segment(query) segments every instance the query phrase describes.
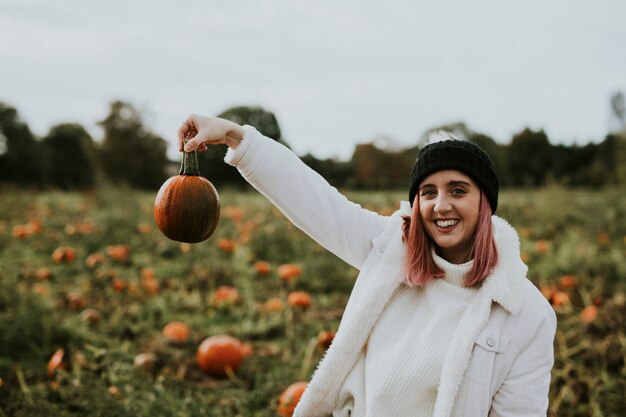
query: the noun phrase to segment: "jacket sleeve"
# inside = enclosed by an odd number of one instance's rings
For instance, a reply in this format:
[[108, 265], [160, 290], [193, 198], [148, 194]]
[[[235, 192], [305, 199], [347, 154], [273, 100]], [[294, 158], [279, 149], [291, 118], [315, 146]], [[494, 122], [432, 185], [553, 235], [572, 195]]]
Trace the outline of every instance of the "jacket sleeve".
[[363, 208], [359, 205], [350, 201], [327, 182], [324, 178], [301, 161], [291, 150], [275, 141], [262, 135], [254, 128], [246, 125], [243, 140], [236, 149], [229, 148], [224, 162], [236, 167], [246, 180], [285, 214], [290, 221], [324, 247], [354, 267], [360, 268], [371, 249], [373, 238], [382, 232], [388, 218]]
[[551, 379], [551, 370], [554, 363], [554, 350], [553, 345], [556, 329], [556, 316], [551, 306], [547, 305], [543, 319], [537, 330], [520, 352], [514, 362], [504, 382], [493, 398], [489, 417], [545, 417], [548, 409], [548, 398]]

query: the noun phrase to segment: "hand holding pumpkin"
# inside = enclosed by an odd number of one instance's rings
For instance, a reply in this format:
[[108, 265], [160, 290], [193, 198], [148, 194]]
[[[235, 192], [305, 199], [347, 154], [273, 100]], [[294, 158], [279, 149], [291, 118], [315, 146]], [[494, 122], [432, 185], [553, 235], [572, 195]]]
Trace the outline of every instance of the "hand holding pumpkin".
[[163, 234], [173, 240], [188, 243], [197, 243], [208, 239], [214, 232], [218, 222], [220, 213], [220, 203], [217, 191], [211, 182], [204, 177], [200, 176], [196, 150], [184, 153], [179, 174], [170, 178], [162, 185], [157, 194], [154, 206], [154, 214], [157, 225]]
[[226, 144], [232, 148], [236, 148], [243, 138], [244, 132], [243, 128], [239, 125], [228, 120], [219, 118], [191, 115], [186, 119], [178, 130], [179, 150], [181, 151], [190, 152], [195, 150], [200, 151], [206, 151], [209, 144]]
[[220, 210], [219, 197], [213, 184], [205, 178], [201, 177], [199, 172], [196, 151], [206, 151], [208, 144], [226, 144], [235, 149], [244, 137], [244, 128], [233, 122], [219, 118], [190, 115], [178, 130], [179, 150], [184, 153], [181, 165], [180, 175], [172, 177], [163, 184], [156, 197], [154, 209], [155, 220], [161, 232], [171, 239], [181, 242], [190, 243], [196, 243], [208, 239], [214, 231], [217, 225]]

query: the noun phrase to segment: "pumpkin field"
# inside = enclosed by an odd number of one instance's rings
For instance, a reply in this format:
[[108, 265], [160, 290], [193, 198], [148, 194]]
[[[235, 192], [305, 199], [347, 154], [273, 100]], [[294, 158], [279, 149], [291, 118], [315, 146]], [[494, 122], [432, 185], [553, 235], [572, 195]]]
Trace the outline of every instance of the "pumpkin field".
[[[293, 383], [307, 382], [337, 329], [357, 271], [329, 253], [294, 226], [264, 198], [255, 192], [220, 190], [221, 216], [214, 234], [205, 243], [181, 244], [163, 236], [154, 222], [153, 206], [156, 193], [104, 187], [89, 193], [38, 192], [2, 189], [0, 195], [0, 416], [289, 416], [298, 394], [281, 396]], [[626, 416], [626, 195], [623, 189], [569, 190], [555, 187], [535, 190], [506, 190], [501, 193], [498, 214], [509, 221], [520, 234], [522, 255], [529, 268], [529, 277], [553, 305], [558, 319], [549, 416], [577, 417]], [[404, 192], [346, 192], [350, 199], [382, 214], [391, 214], [406, 197]]]

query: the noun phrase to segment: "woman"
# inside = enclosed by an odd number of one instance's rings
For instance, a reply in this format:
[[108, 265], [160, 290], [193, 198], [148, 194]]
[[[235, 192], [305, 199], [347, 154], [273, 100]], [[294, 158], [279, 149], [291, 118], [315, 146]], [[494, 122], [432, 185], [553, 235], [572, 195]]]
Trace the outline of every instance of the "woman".
[[224, 161], [238, 168], [244, 178], [279, 208], [298, 227], [336, 255], [360, 270], [334, 341], [317, 368], [295, 412], [294, 416], [465, 416], [546, 416], [556, 321], [552, 307], [526, 277], [527, 268], [519, 257], [519, 237], [508, 223], [494, 215], [498, 200], [498, 181], [489, 157], [477, 146], [444, 133], [421, 150], [411, 174], [408, 202], [401, 202], [400, 209], [391, 216], [381, 216], [347, 200], [287, 148], [260, 134], [251, 126], [242, 127], [224, 119], [190, 116], [179, 129], [180, 151], [206, 150], [208, 144], [226, 143], [229, 147]]

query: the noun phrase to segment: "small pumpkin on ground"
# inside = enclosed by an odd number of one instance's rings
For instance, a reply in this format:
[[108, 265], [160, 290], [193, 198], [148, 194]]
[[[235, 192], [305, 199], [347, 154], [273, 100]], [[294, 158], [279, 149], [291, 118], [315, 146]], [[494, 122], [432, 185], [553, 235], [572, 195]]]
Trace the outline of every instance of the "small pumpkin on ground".
[[47, 374], [49, 378], [54, 377], [55, 371], [59, 369], [65, 369], [64, 356], [65, 353], [63, 348], [58, 348], [51, 357], [47, 365]]
[[233, 337], [226, 335], [218, 335], [205, 338], [198, 348], [196, 358], [199, 368], [204, 372], [212, 376], [225, 376], [230, 372], [236, 372], [243, 362], [245, 358], [251, 354], [251, 347], [243, 343], [239, 340]]
[[278, 414], [283, 417], [291, 417], [302, 395], [308, 384], [302, 380], [298, 382], [294, 383], [284, 390], [280, 396], [278, 402]]
[[300, 308], [304, 310], [308, 309], [312, 304], [310, 295], [306, 292], [302, 291], [294, 291], [289, 294], [287, 300], [289, 305], [292, 307]]
[[188, 326], [184, 323], [179, 321], [172, 321], [165, 326], [162, 331], [163, 336], [168, 340], [175, 343], [184, 343], [188, 341], [190, 334], [190, 330]]

